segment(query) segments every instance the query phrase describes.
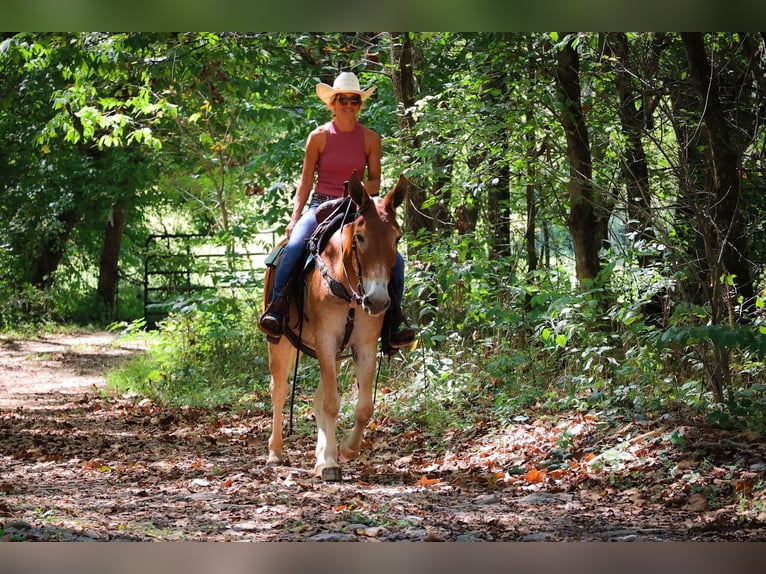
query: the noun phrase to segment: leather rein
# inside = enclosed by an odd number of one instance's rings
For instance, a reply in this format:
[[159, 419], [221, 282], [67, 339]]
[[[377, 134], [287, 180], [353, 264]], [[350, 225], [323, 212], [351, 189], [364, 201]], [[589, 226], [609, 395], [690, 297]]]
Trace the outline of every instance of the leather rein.
[[[363, 276], [363, 270], [358, 250], [356, 236], [352, 235], [352, 249], [356, 261], [358, 282], [357, 291], [351, 288], [351, 294], [343, 283], [334, 277], [331, 270], [321, 256], [322, 245], [327, 243], [322, 241], [323, 233], [315, 232], [309, 240], [309, 252], [314, 259], [315, 265], [328, 285], [333, 295], [349, 303], [354, 302], [361, 306], [364, 297]], [[343, 339], [340, 350], [336, 358], [340, 359], [353, 331], [355, 311], [352, 305], [348, 310], [348, 315]], [[289, 429], [288, 434], [292, 435], [293, 423], [293, 410], [296, 387], [298, 364], [298, 355], [296, 355], [290, 404]], [[339, 227], [340, 231], [347, 224], [353, 222], [364, 213], [366, 208], [360, 208], [354, 213], [353, 218], [349, 219], [352, 202], [349, 201]], [[297, 339], [292, 341], [298, 352], [302, 350], [311, 354], [311, 351], [302, 345], [303, 311], [302, 306], [299, 310], [300, 322], [300, 327]], [[373, 402], [374, 404], [377, 392], [377, 381], [380, 371], [380, 363], [378, 363], [378, 369], [375, 381]], [[346, 279], [351, 286], [351, 283], [344, 260], [343, 271]]]
[[[358, 246], [355, 234], [352, 238], [352, 251], [356, 260], [358, 282], [356, 290], [350, 286], [351, 294], [342, 282], [335, 278], [330, 269], [321, 256], [320, 241], [314, 241], [313, 237], [309, 244], [309, 251], [314, 259], [317, 268], [329, 287], [333, 295], [349, 303], [353, 302], [361, 305], [365, 294], [363, 283], [363, 269], [358, 250]], [[350, 222], [354, 221], [364, 213], [364, 209], [359, 208], [354, 214]], [[343, 271], [349, 286], [351, 283], [344, 260]], [[344, 221], [348, 221], [348, 216], [352, 203], [349, 201], [344, 217]], [[340, 228], [341, 229], [347, 224], [342, 224]]]

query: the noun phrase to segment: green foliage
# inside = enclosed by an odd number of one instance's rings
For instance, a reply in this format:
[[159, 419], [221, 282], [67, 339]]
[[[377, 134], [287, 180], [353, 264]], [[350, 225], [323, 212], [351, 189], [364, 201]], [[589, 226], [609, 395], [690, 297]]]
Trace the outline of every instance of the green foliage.
[[[478, 380], [474, 368], [472, 353], [450, 346], [440, 347], [447, 352], [437, 352], [424, 346], [409, 353], [406, 361], [395, 360], [385, 366], [382, 384], [389, 382], [397, 386], [397, 392], [380, 397], [380, 409], [383, 414], [399, 422], [403, 428], [420, 428], [438, 434], [457, 429], [468, 430], [474, 425], [474, 417], [481, 416], [480, 389], [476, 387]], [[400, 381], [408, 381], [404, 386]]]
[[[743, 301], [735, 271], [699, 266], [720, 260], [717, 239], [731, 233], [712, 209], [720, 203], [707, 184], [708, 142], [682, 136], [704, 134], [680, 35], [629, 34], [626, 62], [607, 49], [603, 34], [575, 33], [580, 69], [580, 105], [588, 129], [594, 197], [606, 236], [598, 238], [602, 276], [575, 286], [568, 183], [572, 172], [553, 73], [564, 35], [545, 33], [90, 33], [24, 33], [2, 36], [0, 55], [0, 329], [25, 323], [132, 321], [142, 315], [142, 275], [147, 237], [158, 232], [205, 233], [211, 248], [252, 246], [259, 232], [283, 227], [300, 169], [306, 135], [330, 116], [313, 92], [317, 81], [330, 82], [340, 69], [354, 69], [363, 84], [379, 88], [362, 110], [362, 122], [382, 134], [384, 181], [405, 170], [422, 200], [407, 206], [404, 217], [423, 211], [422, 229], [404, 229], [408, 251], [406, 312], [420, 327], [419, 347], [386, 365], [383, 373], [398, 390], [381, 400], [403, 421], [442, 430], [468, 423], [484, 409], [511, 420], [531, 408], [628, 411], [647, 415], [682, 410], [722, 425], [759, 426], [764, 411], [763, 362], [766, 345], [762, 299]], [[115, 377], [115, 386], [171, 403], [230, 404], [265, 392], [266, 345], [255, 327], [256, 304], [226, 295], [221, 282], [206, 295], [180, 298], [150, 351]], [[741, 252], [752, 272], [754, 293], [763, 285], [765, 203], [760, 165], [764, 138], [762, 115], [763, 40], [755, 34], [705, 34], [738, 158], [742, 189], [732, 234], [751, 239]], [[117, 201], [127, 205], [128, 221], [119, 249], [119, 311], [111, 314], [96, 294], [111, 210]], [[399, 102], [390, 84], [399, 71], [391, 47], [403, 38], [412, 39], [414, 102]], [[619, 112], [629, 106], [615, 88], [621, 71], [627, 71], [637, 95], [635, 118], [645, 115], [635, 135], [628, 132]], [[647, 166], [648, 203], [638, 210], [627, 185], [638, 145]], [[661, 291], [674, 295], [659, 329], [643, 310]], [[695, 280], [718, 295], [695, 298], [682, 293]], [[411, 129], [402, 129], [397, 113], [412, 118]], [[528, 247], [540, 258], [536, 265], [527, 261]], [[213, 283], [219, 273], [201, 270]], [[533, 233], [524, 235], [534, 212]]]
[[[427, 321], [422, 324], [420, 347], [401, 364], [392, 363], [393, 378], [406, 381], [397, 407], [398, 417], [431, 427], [459, 426], [469, 411], [476, 414], [491, 407], [495, 415], [514, 419], [531, 408], [552, 410], [602, 410], [648, 416], [677, 409], [722, 425], [762, 427], [766, 404], [761, 380], [763, 376], [761, 324], [731, 327], [698, 325], [697, 310], [686, 316], [681, 306], [674, 316], [675, 326], [660, 332], [640, 313], [647, 287], [655, 280], [649, 273], [642, 276], [648, 285], [636, 285], [641, 270], [607, 266], [603, 275], [586, 290], [571, 286], [566, 270], [509, 276], [513, 261], [490, 261], [474, 237], [422, 237], [418, 263], [408, 271], [409, 298]], [[731, 383], [732, 397], [725, 405], [716, 403], [705, 380], [705, 366], [678, 348], [703, 343], [729, 349], [740, 368]]]
[[18, 286], [2, 282], [0, 286], [0, 331], [16, 330], [20, 328], [43, 326], [62, 322], [67, 316], [61, 314], [53, 298], [53, 293], [42, 291], [28, 284]]
[[259, 398], [268, 386], [267, 356], [264, 339], [254, 326], [257, 319], [254, 308], [233, 299], [214, 295], [208, 295], [179, 300], [174, 306], [173, 314], [163, 323], [146, 353], [134, 359], [110, 376], [109, 383], [116, 391], [137, 393], [162, 403], [207, 406], [232, 406]]
[[766, 355], [766, 330], [762, 327], [755, 327], [738, 324], [733, 326], [722, 324], [709, 324], [705, 325], [675, 325], [670, 327], [657, 339], [664, 347], [674, 343], [684, 346], [697, 345], [707, 342], [722, 349], [733, 350], [740, 350], [752, 356], [753, 360], [762, 361]]

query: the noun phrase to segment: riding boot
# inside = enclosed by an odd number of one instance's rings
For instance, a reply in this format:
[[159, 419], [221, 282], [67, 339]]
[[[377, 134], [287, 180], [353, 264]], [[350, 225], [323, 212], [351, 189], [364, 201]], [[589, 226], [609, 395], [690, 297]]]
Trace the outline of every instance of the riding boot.
[[414, 341], [416, 334], [415, 330], [408, 326], [401, 308], [400, 300], [393, 285], [389, 283], [389, 292], [391, 299], [391, 305], [387, 311], [384, 323], [384, 328], [386, 337], [384, 337], [384, 347], [388, 347], [391, 349], [397, 349], [409, 347]]
[[416, 334], [415, 330], [411, 327], [398, 325], [400, 326], [393, 327], [389, 335], [389, 343], [391, 347], [396, 349], [408, 347], [414, 342]]
[[285, 296], [281, 295], [275, 298], [266, 310], [261, 316], [259, 320], [259, 328], [266, 334], [269, 341], [273, 343], [277, 343], [283, 334], [283, 317], [286, 315], [289, 308], [287, 300]]

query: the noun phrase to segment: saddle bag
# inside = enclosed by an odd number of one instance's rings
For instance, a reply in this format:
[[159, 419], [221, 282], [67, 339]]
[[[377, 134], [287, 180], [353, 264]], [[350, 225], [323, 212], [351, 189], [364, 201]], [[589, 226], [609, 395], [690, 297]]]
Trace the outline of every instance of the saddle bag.
[[286, 246], [286, 242], [283, 242], [273, 248], [273, 249], [264, 261], [265, 265], [274, 268], [278, 267], [283, 255]]

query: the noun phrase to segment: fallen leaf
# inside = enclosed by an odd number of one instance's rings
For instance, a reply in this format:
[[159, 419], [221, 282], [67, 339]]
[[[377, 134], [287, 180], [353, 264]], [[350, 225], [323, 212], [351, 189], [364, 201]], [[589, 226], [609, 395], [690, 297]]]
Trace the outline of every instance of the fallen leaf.
[[524, 476], [528, 483], [533, 484], [539, 483], [544, 481], [545, 477], [545, 471], [541, 471], [535, 468], [531, 468]]
[[695, 458], [686, 458], [681, 460], [677, 464], [677, 468], [680, 470], [686, 470], [695, 468], [699, 465]]
[[740, 480], [735, 480], [735, 488], [737, 492], [745, 496], [748, 496], [752, 494], [753, 486], [752, 482], [748, 479], [744, 479]]
[[14, 491], [15, 490], [12, 484], [8, 482], [4, 481], [0, 482], [0, 492], [6, 493], [10, 493]]
[[437, 532], [431, 531], [424, 536], [423, 541], [426, 542], [444, 542], [445, 538]]
[[685, 506], [687, 510], [694, 512], [702, 512], [708, 509], [708, 502], [706, 497], [703, 493], [699, 492], [691, 495], [688, 500]]
[[440, 479], [433, 479], [429, 478], [425, 475], [421, 475], [423, 476], [416, 482], [416, 486], [432, 486], [440, 482]]
[[761, 440], [761, 433], [753, 430], [747, 430], [738, 435], [747, 442], [755, 442]]

